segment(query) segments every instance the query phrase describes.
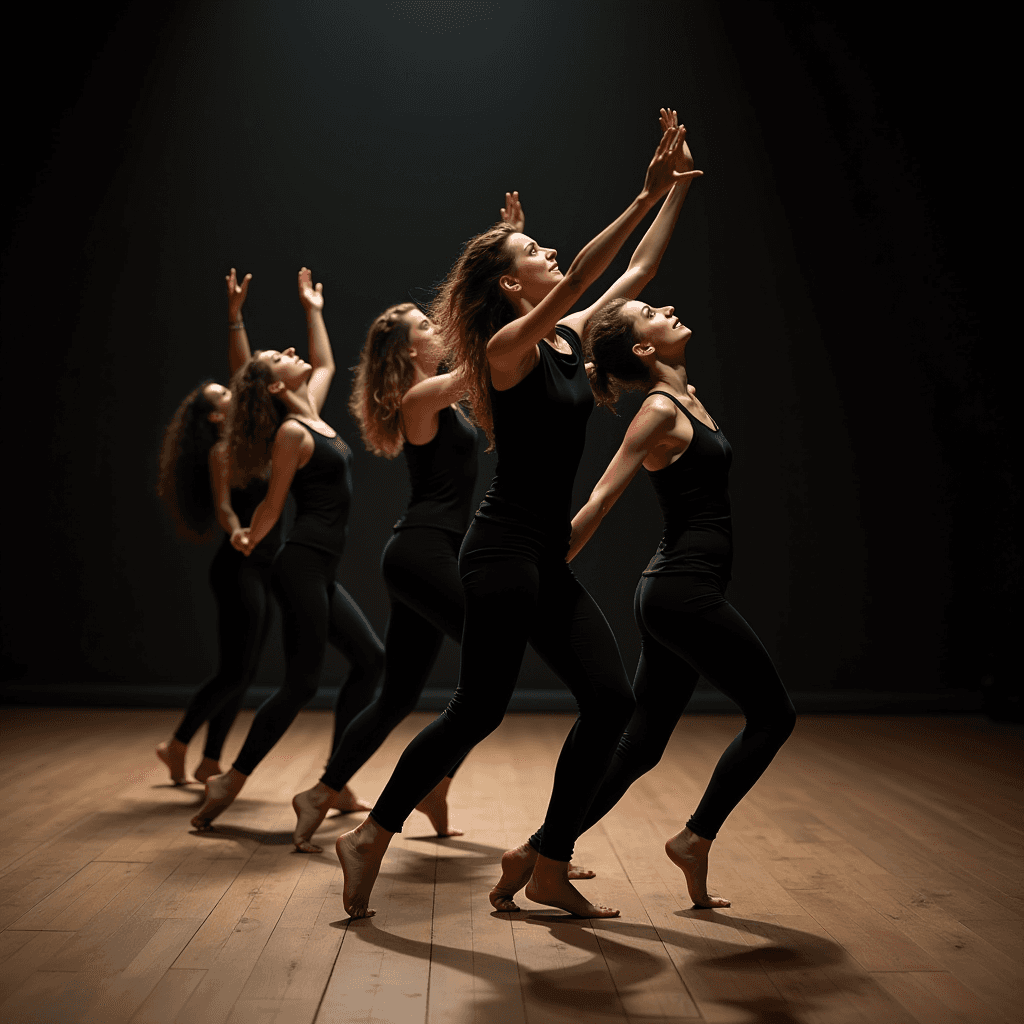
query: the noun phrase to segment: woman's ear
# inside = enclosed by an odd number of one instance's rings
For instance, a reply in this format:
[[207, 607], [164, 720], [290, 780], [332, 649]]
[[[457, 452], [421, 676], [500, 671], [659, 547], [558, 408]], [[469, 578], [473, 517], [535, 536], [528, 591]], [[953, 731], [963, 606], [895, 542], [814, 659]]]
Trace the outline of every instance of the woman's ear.
[[283, 381], [279, 380], [275, 380], [270, 384], [268, 386], [268, 392], [275, 395], [285, 389], [285, 385]]
[[499, 285], [505, 292], [518, 293], [521, 289], [521, 285], [516, 278], [510, 275], [503, 275], [499, 280]]
[[642, 360], [647, 361], [651, 359], [656, 355], [654, 347], [649, 344], [641, 342], [637, 342], [632, 347], [632, 351]]

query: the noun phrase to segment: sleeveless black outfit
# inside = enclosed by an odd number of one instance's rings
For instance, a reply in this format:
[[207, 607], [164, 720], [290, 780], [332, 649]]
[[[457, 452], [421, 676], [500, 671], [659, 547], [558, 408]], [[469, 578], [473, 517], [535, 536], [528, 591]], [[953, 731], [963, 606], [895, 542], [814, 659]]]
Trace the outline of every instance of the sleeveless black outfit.
[[248, 776], [286, 730], [301, 709], [317, 692], [327, 641], [339, 649], [350, 665], [350, 672], [339, 692], [335, 708], [335, 743], [353, 717], [371, 701], [383, 663], [383, 647], [362, 611], [335, 578], [344, 545], [351, 494], [350, 471], [352, 452], [339, 435], [329, 438], [297, 420], [311, 436], [315, 447], [306, 465], [297, 470], [290, 489], [296, 503], [296, 515], [291, 531], [275, 557], [272, 569], [273, 582], [282, 613], [286, 668], [285, 683], [260, 706], [233, 768]]
[[[280, 541], [280, 526], [276, 524], [248, 558], [235, 550], [226, 534], [211, 564], [208, 576], [217, 606], [218, 670], [190, 699], [174, 738], [187, 745], [203, 723], [208, 722], [203, 756], [219, 762], [224, 742], [256, 673], [271, 622], [271, 563]], [[247, 523], [267, 492], [267, 482], [256, 478], [244, 488], [231, 488], [231, 504], [241, 523]]]
[[[382, 555], [381, 569], [391, 605], [384, 639], [385, 663], [383, 683], [372, 703], [353, 720], [340, 739], [320, 781], [339, 792], [358, 769], [373, 755], [396, 725], [414, 709], [435, 662], [445, 635], [461, 643], [465, 600], [458, 568], [458, 554], [469, 518], [477, 473], [478, 433], [455, 408], [449, 407], [438, 411], [438, 428], [433, 440], [423, 445], [404, 444], [403, 452], [411, 483], [411, 497]], [[447, 772], [453, 777], [461, 760]]]
[[711, 430], [668, 392], [651, 391], [670, 399], [691, 423], [694, 437], [684, 452], [669, 466], [649, 474], [665, 518], [664, 537], [636, 589], [634, 612], [642, 640], [641, 654], [634, 681], [635, 711], [585, 820], [585, 829], [601, 819], [635, 781], [658, 763], [673, 731], [702, 675], [740, 707], [746, 724], [721, 757], [699, 805], [686, 825], [699, 836], [712, 841], [729, 813], [756, 782], [793, 729], [796, 713], [770, 658], [754, 631], [724, 597], [732, 562], [732, 535], [727, 486], [733, 451], [721, 430]]
[[565, 683], [578, 701], [580, 715], [567, 737], [559, 759], [542, 834], [531, 839], [543, 855], [568, 862], [586, 810], [599, 784], [600, 767], [607, 765], [633, 706], [617, 645], [603, 615], [565, 562], [570, 532], [572, 482], [584, 447], [586, 423], [594, 404], [579, 340], [574, 331], [559, 325], [557, 335], [569, 343], [571, 353], [563, 355], [541, 340], [539, 364], [513, 388], [491, 394], [498, 463], [494, 479], [463, 543], [459, 563], [466, 599], [459, 686], [447, 709], [408, 746], [371, 814], [388, 831], [400, 831], [406, 816], [460, 758], [500, 724], [513, 691], [527, 641]]

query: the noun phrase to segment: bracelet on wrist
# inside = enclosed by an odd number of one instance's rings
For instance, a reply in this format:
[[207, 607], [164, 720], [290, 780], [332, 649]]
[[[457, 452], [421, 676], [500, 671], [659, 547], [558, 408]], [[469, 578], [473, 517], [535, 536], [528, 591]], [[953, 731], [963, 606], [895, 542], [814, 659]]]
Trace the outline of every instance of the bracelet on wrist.
[[235, 322], [229, 322], [229, 330], [244, 330], [244, 322], [240, 320]]

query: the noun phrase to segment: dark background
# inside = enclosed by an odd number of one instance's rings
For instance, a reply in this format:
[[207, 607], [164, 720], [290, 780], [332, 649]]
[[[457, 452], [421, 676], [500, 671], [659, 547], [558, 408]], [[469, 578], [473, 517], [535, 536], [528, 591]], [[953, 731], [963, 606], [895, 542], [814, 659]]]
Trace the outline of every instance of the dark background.
[[[890, 7], [824, 8], [802, 3], [446, 2], [318, 3], [220, 2], [67, 10], [59, 19], [28, 9], [11, 22], [6, 80], [9, 148], [2, 284], [4, 439], [3, 664], [9, 700], [68, 700], [68, 688], [122, 684], [122, 698], [146, 703], [159, 688], [196, 685], [214, 664], [213, 606], [204, 577], [213, 549], [183, 546], [153, 492], [161, 428], [199, 377], [227, 375], [223, 277], [230, 266], [255, 274], [244, 316], [254, 346], [305, 345], [294, 273], [304, 263], [325, 286], [326, 318], [340, 368], [352, 364], [371, 318], [386, 306], [441, 278], [464, 240], [496, 219], [506, 189], [520, 189], [530, 235], [558, 247], [563, 265], [633, 198], [658, 138], [657, 107], [676, 106], [705, 177], [694, 186], [649, 300], [673, 305], [694, 331], [688, 373], [736, 450], [732, 487], [737, 541], [732, 601], [757, 629], [793, 692], [819, 697], [901, 695], [908, 706], [1010, 706], [1009, 636], [1018, 624], [1018, 486], [1008, 453], [1008, 346], [980, 331], [976, 181], [964, 181], [964, 134], [976, 97], [945, 82], [952, 66], [963, 83], [979, 63], [968, 29], [893, 22]], [[377, 561], [407, 493], [404, 467], [363, 453], [345, 407], [350, 379], [340, 372], [324, 412], [356, 449], [354, 511], [340, 577], [382, 633], [387, 609]], [[660, 521], [649, 485], [638, 479], [575, 565], [610, 619], [629, 667], [639, 650], [631, 613], [633, 585], [659, 539]], [[581, 503], [620, 441], [635, 399], [616, 417], [595, 412], [576, 490]], [[539, 691], [561, 686], [530, 656], [521, 685]], [[456, 647], [447, 643], [432, 686], [451, 684], [457, 672]], [[276, 643], [262, 667], [264, 683], [281, 677]], [[326, 683], [337, 682], [344, 664], [332, 653]], [[608, 274], [623, 268], [640, 231]], [[494, 463], [484, 457], [481, 491]]]

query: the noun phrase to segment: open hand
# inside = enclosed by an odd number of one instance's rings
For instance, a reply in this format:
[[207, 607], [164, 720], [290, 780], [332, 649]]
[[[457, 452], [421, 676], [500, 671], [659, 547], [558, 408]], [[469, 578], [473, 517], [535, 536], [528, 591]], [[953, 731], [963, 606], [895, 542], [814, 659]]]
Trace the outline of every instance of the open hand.
[[505, 206], [500, 210], [501, 221], [510, 224], [517, 232], [523, 232], [525, 225], [525, 216], [519, 198], [518, 190], [505, 194]]
[[324, 301], [322, 292], [323, 288], [322, 283], [317, 283], [314, 289], [311, 272], [308, 268], [302, 267], [298, 275], [298, 288], [300, 300], [309, 313], [315, 310], [322, 311], [324, 306]]
[[231, 268], [230, 273], [226, 277], [229, 322], [234, 322], [238, 320], [241, 313], [241, 309], [247, 295], [248, 288], [252, 277], [251, 273], [244, 276], [240, 286], [237, 281], [235, 268]]
[[[693, 170], [693, 162], [685, 141], [686, 131], [684, 126], [675, 125], [666, 128], [663, 132], [662, 138], [648, 168], [644, 188], [653, 198], [659, 198], [678, 181], [691, 179], [702, 175], [703, 171]], [[675, 112], [663, 111], [662, 124], [670, 124], [675, 118]]]

